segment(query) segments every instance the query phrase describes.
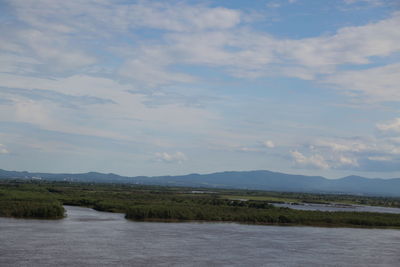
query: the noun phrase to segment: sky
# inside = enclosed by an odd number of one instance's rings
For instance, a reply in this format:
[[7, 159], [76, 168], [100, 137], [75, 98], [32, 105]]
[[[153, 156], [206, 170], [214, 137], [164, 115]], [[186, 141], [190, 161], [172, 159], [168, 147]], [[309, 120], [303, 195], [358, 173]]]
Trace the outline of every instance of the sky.
[[385, 178], [400, 177], [400, 2], [396, 0], [258, 0], [249, 1], [229, 0], [212, 1], [47, 0], [0, 0], [0, 169], [73, 173], [93, 171], [133, 176], [140, 175], [171, 175], [225, 171], [264, 170], [338, 178], [348, 175]]

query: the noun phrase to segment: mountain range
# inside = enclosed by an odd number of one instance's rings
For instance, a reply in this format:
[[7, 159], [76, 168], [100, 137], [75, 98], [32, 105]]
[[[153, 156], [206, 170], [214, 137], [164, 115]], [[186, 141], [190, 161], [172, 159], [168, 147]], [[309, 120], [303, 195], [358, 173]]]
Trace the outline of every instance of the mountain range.
[[87, 182], [94, 183], [120, 183], [133, 184], [179, 186], [191, 187], [224, 188], [273, 191], [296, 192], [327, 193], [368, 195], [391, 196], [400, 196], [400, 178], [390, 179], [368, 178], [357, 176], [349, 176], [338, 179], [328, 179], [321, 176], [309, 176], [288, 174], [263, 170], [251, 171], [238, 171], [222, 172], [207, 174], [193, 174], [174, 176], [156, 176], [152, 177], [142, 176], [130, 177], [122, 176], [111, 173], [107, 174], [94, 172], [71, 174], [34, 173], [23, 171], [8, 171], [0, 169], [0, 179], [27, 179], [53, 181]]

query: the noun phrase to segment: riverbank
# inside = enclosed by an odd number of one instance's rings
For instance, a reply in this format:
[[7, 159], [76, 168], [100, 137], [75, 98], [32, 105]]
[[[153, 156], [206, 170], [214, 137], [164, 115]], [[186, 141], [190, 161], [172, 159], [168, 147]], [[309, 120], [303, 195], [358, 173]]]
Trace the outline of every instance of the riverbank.
[[235, 222], [247, 224], [268, 225], [307, 226], [340, 227], [386, 228], [400, 229], [400, 214], [393, 214], [362, 212], [337, 212], [315, 211], [295, 210], [287, 208], [272, 207], [257, 209], [246, 207], [214, 206], [168, 206], [164, 205], [156, 206], [149, 206], [133, 207], [126, 212], [126, 218], [139, 221], [164, 221], [168, 222], [187, 221]]
[[[196, 221], [207, 222], [235, 222], [245, 224], [270, 225], [303, 226], [344, 227], [389, 228], [400, 229], [400, 214], [393, 214], [370, 212], [346, 212], [340, 211], [334, 212], [324, 211], [296, 210], [283, 207], [277, 207], [264, 200], [234, 200], [226, 197], [226, 190], [223, 195], [216, 192], [206, 194], [188, 193], [194, 190], [185, 188], [149, 187], [118, 185], [98, 185], [59, 183], [23, 183], [9, 182], [0, 184], [0, 216], [24, 218], [59, 219], [64, 217], [64, 210], [62, 205], [69, 205], [87, 207], [100, 211], [118, 212], [124, 214], [126, 219], [139, 221], [180, 222]], [[250, 193], [247, 191], [235, 192], [231, 195], [241, 193]]]

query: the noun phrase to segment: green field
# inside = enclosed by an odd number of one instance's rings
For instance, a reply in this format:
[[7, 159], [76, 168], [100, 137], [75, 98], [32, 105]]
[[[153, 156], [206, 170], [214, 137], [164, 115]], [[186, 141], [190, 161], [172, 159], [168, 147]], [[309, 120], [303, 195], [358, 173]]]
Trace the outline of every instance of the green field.
[[379, 205], [393, 207], [400, 207], [400, 198], [362, 197], [358, 196], [268, 192], [243, 190], [215, 190], [172, 187], [120, 185], [106, 184], [81, 184], [83, 183], [0, 181], [0, 216], [23, 218], [59, 219], [64, 217], [63, 205], [71, 205], [89, 207], [101, 211], [119, 212], [126, 214], [126, 219], [146, 221], [224, 221], [254, 224], [279, 225], [300, 225], [338, 227], [365, 227], [388, 228], [400, 228], [400, 214], [365, 213], [357, 212], [336, 212], [304, 211], [275, 207], [269, 203], [283, 202], [344, 203]]

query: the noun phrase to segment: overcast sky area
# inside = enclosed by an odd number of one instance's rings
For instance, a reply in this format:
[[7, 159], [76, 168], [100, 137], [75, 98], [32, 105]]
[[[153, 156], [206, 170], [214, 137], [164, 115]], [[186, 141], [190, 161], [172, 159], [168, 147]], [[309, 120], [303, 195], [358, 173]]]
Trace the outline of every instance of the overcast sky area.
[[133, 176], [202, 173], [233, 170], [268, 170], [336, 178], [352, 174], [370, 177], [400, 177], [400, 3], [396, 0], [361, 0], [191, 1], [31, 0], [0, 1], [0, 169], [51, 172], [81, 172], [94, 171]]

